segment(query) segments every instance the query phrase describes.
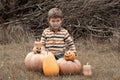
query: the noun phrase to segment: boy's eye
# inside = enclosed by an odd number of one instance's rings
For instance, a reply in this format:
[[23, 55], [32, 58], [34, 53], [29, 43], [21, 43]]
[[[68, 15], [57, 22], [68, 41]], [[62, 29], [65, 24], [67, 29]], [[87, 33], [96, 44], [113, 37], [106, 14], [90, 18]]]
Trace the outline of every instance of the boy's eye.
[[56, 21], [52, 20], [53, 23]]
[[55, 21], [58, 22], [59, 22], [59, 20]]
[[59, 22], [59, 20], [54, 21], [56, 20], [51, 21], [54, 23], [57, 22]]

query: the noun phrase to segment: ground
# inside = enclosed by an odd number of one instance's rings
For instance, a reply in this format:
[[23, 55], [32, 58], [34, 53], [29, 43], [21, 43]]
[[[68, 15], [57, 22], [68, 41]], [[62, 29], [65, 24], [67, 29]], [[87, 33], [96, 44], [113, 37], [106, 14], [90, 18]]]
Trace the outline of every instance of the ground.
[[91, 64], [93, 73], [92, 77], [85, 77], [82, 72], [82, 70], [80, 74], [76, 75], [60, 75], [51, 77], [47, 77], [41, 72], [37, 72], [29, 71], [25, 68], [24, 61], [26, 55], [31, 51], [33, 47], [33, 43], [32, 42], [30, 43], [18, 44], [14, 44], [0, 45], [0, 80], [119, 80], [120, 78], [120, 62], [119, 51], [115, 50], [112, 46], [112, 44], [105, 44], [91, 43], [81, 43], [78, 41], [76, 42], [75, 42], [77, 49], [78, 53], [77, 58], [81, 63], [83, 65], [87, 63]]

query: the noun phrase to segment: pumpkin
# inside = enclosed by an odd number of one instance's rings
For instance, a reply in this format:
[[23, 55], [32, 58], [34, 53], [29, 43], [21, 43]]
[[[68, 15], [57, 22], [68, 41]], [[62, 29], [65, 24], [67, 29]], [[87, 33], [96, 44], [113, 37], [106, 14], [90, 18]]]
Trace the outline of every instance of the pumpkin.
[[42, 63], [45, 55], [43, 54], [36, 54], [33, 52], [32, 52], [28, 53], [28, 55], [26, 57], [24, 62], [27, 69], [36, 71], [40, 70], [38, 71], [42, 71], [42, 64], [44, 63]]
[[33, 47], [33, 52], [36, 54], [40, 54], [41, 52], [41, 47], [37, 46]]
[[53, 54], [49, 52], [48, 53], [44, 59], [43, 62], [43, 72], [45, 76], [52, 76], [60, 74], [59, 73], [59, 67], [57, 62]]
[[76, 59], [75, 53], [71, 51], [67, 51], [64, 55], [64, 59], [68, 61], [72, 61]]
[[30, 70], [31, 69], [31, 65], [30, 61], [31, 63], [31, 58], [34, 54], [35, 53], [31, 52], [26, 55], [28, 56], [26, 56], [24, 61], [26, 68]]
[[33, 51], [27, 54], [26, 58], [25, 56], [25, 61], [24, 62], [27, 69], [36, 71], [41, 70], [42, 70], [42, 66], [43, 62], [42, 64], [45, 54], [46, 54], [44, 50], [43, 51], [41, 47], [43, 46], [39, 43], [41, 42], [35, 41]]
[[40, 41], [35, 41], [34, 44], [34, 46], [38, 46], [41, 47], [42, 45]]
[[92, 76], [92, 74], [91, 65], [87, 63], [86, 65], [83, 65], [83, 74], [86, 76]]
[[34, 44], [33, 51], [36, 55], [36, 53], [41, 53], [42, 50], [44, 50], [44, 46], [42, 45], [40, 41], [35, 41]]
[[61, 75], [62, 74], [66, 75], [79, 74], [82, 68], [81, 63], [80, 64], [79, 60], [75, 59], [74, 61], [68, 61], [63, 58], [61, 58], [58, 60], [57, 61], [59, 65]]

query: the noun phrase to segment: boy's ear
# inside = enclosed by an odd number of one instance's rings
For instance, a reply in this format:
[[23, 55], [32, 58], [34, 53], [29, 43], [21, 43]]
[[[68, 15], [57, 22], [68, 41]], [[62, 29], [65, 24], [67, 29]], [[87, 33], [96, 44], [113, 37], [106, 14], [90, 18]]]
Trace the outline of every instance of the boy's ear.
[[51, 23], [49, 23], [50, 19], [50, 18], [47, 18], [48, 25], [49, 24]]

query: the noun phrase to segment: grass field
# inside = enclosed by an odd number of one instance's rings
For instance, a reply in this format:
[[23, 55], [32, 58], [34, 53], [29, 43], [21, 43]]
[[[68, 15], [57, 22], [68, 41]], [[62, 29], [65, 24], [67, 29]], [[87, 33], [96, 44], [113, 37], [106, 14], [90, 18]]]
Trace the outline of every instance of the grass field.
[[100, 44], [86, 43], [88, 44], [80, 43], [79, 41], [75, 43], [77, 44], [76, 45], [78, 53], [77, 59], [82, 63], [82, 65], [86, 64], [87, 62], [92, 65], [93, 76], [91, 77], [86, 77], [81, 73], [77, 75], [61, 75], [50, 77], [48, 77], [44, 76], [44, 74], [40, 72], [37, 72], [29, 71], [25, 68], [24, 61], [25, 56], [31, 51], [33, 47], [33, 43], [18, 44], [0, 45], [0, 80], [120, 80], [120, 52], [114, 47], [112, 47], [112, 44]]

